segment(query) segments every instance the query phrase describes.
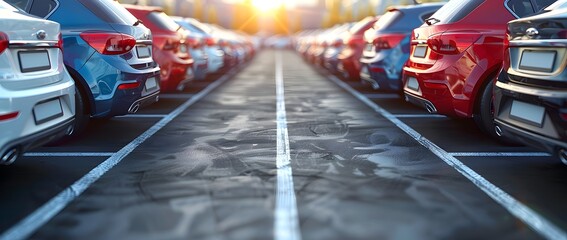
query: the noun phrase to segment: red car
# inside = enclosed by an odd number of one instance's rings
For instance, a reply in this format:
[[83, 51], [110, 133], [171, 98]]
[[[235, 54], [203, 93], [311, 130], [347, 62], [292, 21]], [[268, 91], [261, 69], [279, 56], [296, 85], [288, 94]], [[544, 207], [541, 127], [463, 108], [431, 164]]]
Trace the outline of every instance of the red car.
[[427, 20], [425, 24], [413, 31], [411, 55], [404, 69], [403, 83], [406, 100], [426, 108], [429, 112], [441, 114], [456, 118], [473, 118], [481, 130], [502, 141], [507, 141], [497, 135], [494, 128], [492, 100], [492, 92], [494, 80], [502, 65], [507, 22], [516, 18], [532, 14], [552, 3], [555, 0], [451, 0]]
[[194, 61], [189, 53], [188, 44], [186, 44], [186, 35], [183, 29], [168, 16], [164, 13], [162, 9], [158, 7], [141, 6], [133, 5], [123, 5], [147, 27], [152, 31], [153, 39], [153, 45], [152, 49], [154, 59], [160, 66], [161, 79], [160, 84], [162, 92], [170, 91], [181, 90], [194, 78], [192, 67]]
[[339, 63], [338, 70], [342, 72], [347, 79], [351, 80], [356, 81], [360, 80], [360, 71], [361, 67], [360, 60], [365, 45], [364, 36], [365, 31], [371, 28], [378, 19], [380, 17], [367, 17], [354, 25], [349, 31], [347, 36], [343, 40], [345, 47], [338, 56]]

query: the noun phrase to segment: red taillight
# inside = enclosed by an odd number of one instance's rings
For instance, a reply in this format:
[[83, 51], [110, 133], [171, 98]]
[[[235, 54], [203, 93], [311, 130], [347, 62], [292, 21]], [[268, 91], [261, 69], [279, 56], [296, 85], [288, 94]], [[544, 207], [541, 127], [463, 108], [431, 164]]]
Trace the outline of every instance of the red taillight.
[[102, 32], [84, 32], [80, 34], [81, 38], [85, 41], [98, 52], [105, 55], [114, 55], [123, 54], [128, 52], [134, 48], [136, 41], [134, 37], [127, 35], [118, 33]]
[[11, 112], [13, 113], [1, 114], [0, 115], [0, 121], [5, 121], [10, 120], [16, 118], [19, 114], [19, 112]]
[[332, 43], [332, 47], [338, 48], [342, 46], [343, 45], [343, 41], [341, 40], [337, 40]]
[[565, 121], [567, 121], [567, 113], [561, 112], [560, 113], [561, 118]]
[[9, 43], [9, 39], [7, 34], [3, 32], [0, 32], [0, 54], [2, 54], [8, 47]]
[[58, 40], [57, 47], [63, 51], [63, 44], [62, 35], [60, 32], [58, 35]]
[[207, 46], [214, 46], [216, 43], [215, 39], [208, 37], [209, 38], [205, 38], [205, 42]]
[[433, 51], [437, 53], [445, 55], [458, 54], [463, 52], [476, 42], [481, 36], [479, 33], [448, 33], [431, 36], [427, 41], [428, 47]]
[[164, 50], [168, 51], [172, 51], [177, 52], [179, 50], [180, 42], [179, 40], [173, 40], [167, 39], [164, 44], [162, 48]]
[[119, 90], [125, 90], [138, 88], [141, 84], [138, 82], [134, 82], [136, 83], [130, 83], [120, 84], [118, 87]]
[[375, 38], [374, 43], [376, 50], [389, 49], [396, 47], [406, 36], [406, 34], [383, 34], [385, 35], [380, 35]]

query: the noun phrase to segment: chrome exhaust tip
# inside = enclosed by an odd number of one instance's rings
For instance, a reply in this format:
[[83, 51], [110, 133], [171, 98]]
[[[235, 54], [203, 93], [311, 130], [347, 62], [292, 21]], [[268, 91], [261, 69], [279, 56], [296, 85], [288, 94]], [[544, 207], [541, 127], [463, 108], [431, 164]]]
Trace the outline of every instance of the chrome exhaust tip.
[[138, 103], [136, 103], [132, 105], [128, 110], [129, 113], [136, 113], [140, 108], [140, 104]]
[[503, 135], [503, 131], [500, 126], [496, 125], [495, 128], [495, 132], [497, 136], [502, 137]]
[[426, 102], [425, 105], [425, 107], [428, 112], [434, 114], [432, 113], [437, 113], [437, 111], [434, 105], [428, 102]]
[[0, 164], [5, 165], [9, 165], [16, 161], [19, 156], [20, 156], [20, 152], [19, 148], [15, 147], [11, 149], [10, 149], [4, 153], [0, 159]]
[[562, 163], [566, 165], [567, 165], [567, 150], [563, 149], [560, 149], [558, 152], [558, 156]]

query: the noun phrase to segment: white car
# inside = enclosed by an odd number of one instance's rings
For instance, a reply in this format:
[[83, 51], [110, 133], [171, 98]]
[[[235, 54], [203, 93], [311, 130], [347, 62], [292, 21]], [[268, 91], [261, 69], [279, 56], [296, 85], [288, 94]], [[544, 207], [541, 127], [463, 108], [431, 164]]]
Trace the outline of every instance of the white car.
[[19, 10], [0, 0], [0, 146], [0, 164], [7, 165], [12, 163], [27, 150], [44, 144], [72, 132], [72, 124], [74, 119], [75, 99], [75, 84], [64, 66], [61, 48], [62, 44], [60, 37], [60, 25], [57, 23], [25, 15]]

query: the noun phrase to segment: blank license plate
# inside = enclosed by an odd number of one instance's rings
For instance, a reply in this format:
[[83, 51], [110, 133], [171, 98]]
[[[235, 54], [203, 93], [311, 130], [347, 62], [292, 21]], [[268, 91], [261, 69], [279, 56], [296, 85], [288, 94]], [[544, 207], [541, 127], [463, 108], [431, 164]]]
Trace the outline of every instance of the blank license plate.
[[538, 71], [547, 72], [552, 72], [555, 61], [556, 53], [555, 51], [536, 51], [526, 50], [522, 52], [522, 56], [520, 62], [519, 68], [521, 69]]
[[150, 48], [146, 46], [140, 46], [136, 47], [137, 50], [138, 58], [147, 58], [151, 56]]
[[416, 46], [414, 52], [413, 56], [415, 57], [424, 58], [426, 54], [427, 48], [428, 47], [422, 46]]
[[33, 109], [33, 112], [36, 124], [41, 124], [57, 118], [63, 116], [63, 113], [61, 103], [59, 98], [55, 99], [53, 99], [48, 101], [37, 104]]
[[145, 85], [146, 90], [151, 90], [157, 87], [158, 86], [155, 77], [151, 77], [146, 80]]
[[51, 69], [49, 56], [47, 50], [42, 50], [40, 51], [22, 51], [18, 52], [19, 64], [20, 62], [20, 68], [23, 73], [38, 71]]
[[526, 121], [529, 123], [539, 126], [543, 125], [544, 114], [545, 116], [545, 110], [543, 107], [527, 103], [513, 100], [512, 105], [510, 113], [511, 117]]

